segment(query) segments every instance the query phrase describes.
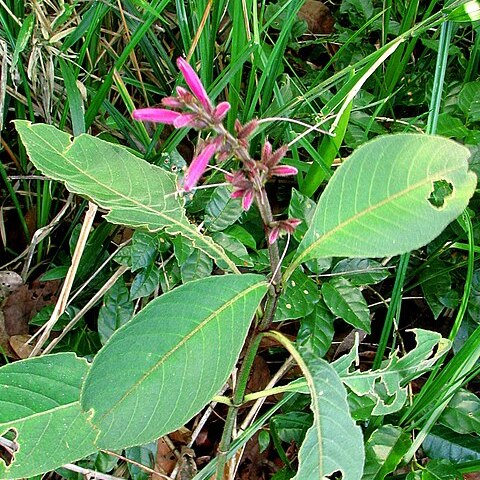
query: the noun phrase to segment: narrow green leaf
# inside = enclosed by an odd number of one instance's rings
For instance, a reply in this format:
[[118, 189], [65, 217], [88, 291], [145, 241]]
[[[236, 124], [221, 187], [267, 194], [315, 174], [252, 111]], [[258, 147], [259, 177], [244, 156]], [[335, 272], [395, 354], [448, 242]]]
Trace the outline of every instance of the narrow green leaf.
[[[298, 264], [312, 258], [336, 256], [361, 257], [378, 257], [395, 255], [421, 247], [440, 234], [443, 229], [465, 209], [476, 185], [476, 175], [468, 170], [469, 150], [455, 142], [439, 137], [416, 134], [400, 134], [376, 138], [360, 147], [335, 173], [323, 193], [317, 206], [312, 225], [299, 246], [297, 256], [286, 272], [287, 278]], [[452, 192], [441, 207], [434, 206], [429, 200], [435, 183], [443, 180], [451, 184]]]
[[93, 413], [93, 422], [101, 431], [98, 441], [99, 448], [115, 449], [147, 443], [182, 426], [204, 406], [224, 385], [239, 355], [254, 313], [268, 286], [261, 275], [238, 275], [214, 276], [185, 284], [155, 299], [129, 322], [113, 334], [109, 341], [94, 359], [90, 372], [85, 381], [81, 398], [83, 408]]
[[412, 443], [409, 435], [400, 428], [390, 425], [384, 425], [372, 433], [365, 446], [365, 452], [366, 458], [364, 472], [361, 480], [383, 480], [387, 475], [395, 470]]
[[78, 358], [71, 352], [32, 358], [8, 364], [0, 369], [0, 436], [12, 428], [16, 433], [15, 439], [19, 447], [12, 462], [8, 467], [0, 457], [0, 478], [15, 478], [30, 477], [50, 471], [64, 464], [73, 462], [98, 450], [94, 444], [97, 432], [89, 421], [89, 415], [81, 410], [79, 401], [81, 385], [88, 371], [87, 361]]
[[233, 271], [239, 271], [221, 247], [215, 244], [212, 239], [199, 233], [196, 227], [188, 222], [183, 209], [183, 203], [176, 194], [176, 176], [135, 156], [123, 148], [88, 135], [81, 135], [72, 142], [70, 136], [50, 125], [40, 124], [34, 125], [26, 121], [15, 121], [16, 127], [33, 164], [46, 175], [56, 180], [64, 182], [70, 191], [87, 197], [109, 211], [105, 217], [110, 222], [148, 230], [152, 232], [164, 230], [172, 236], [180, 234], [190, 239], [196, 247], [214, 259], [222, 258]]
[[359, 288], [354, 286], [345, 278], [340, 277], [332, 279], [330, 282], [322, 284], [322, 294], [326, 304], [331, 311], [337, 316], [343, 319], [348, 323], [355, 327], [370, 333], [370, 313], [366, 302]]
[[30, 40], [35, 22], [35, 15], [30, 13], [24, 20], [21, 27], [16, 40], [15, 49], [13, 54], [12, 63], [12, 67], [16, 66], [20, 57], [20, 54], [24, 51], [28, 44]]

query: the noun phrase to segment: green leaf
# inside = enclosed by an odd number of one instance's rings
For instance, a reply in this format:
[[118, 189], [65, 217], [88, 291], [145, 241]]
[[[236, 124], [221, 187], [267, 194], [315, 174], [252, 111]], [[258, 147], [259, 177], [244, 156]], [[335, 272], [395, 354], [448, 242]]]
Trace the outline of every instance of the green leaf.
[[93, 422], [101, 432], [97, 444], [99, 448], [114, 449], [147, 443], [182, 426], [204, 406], [224, 385], [239, 355], [254, 313], [268, 286], [261, 275], [236, 275], [214, 276], [188, 283], [164, 294], [151, 302], [129, 322], [113, 334], [109, 341], [95, 358], [84, 384], [81, 398], [83, 409], [93, 412]]
[[355, 327], [370, 333], [370, 315], [368, 306], [359, 288], [352, 285], [349, 281], [341, 277], [332, 279], [330, 282], [323, 284], [321, 289], [324, 300], [329, 309], [337, 316], [343, 319], [348, 323]]
[[46, 175], [53, 179], [64, 182], [70, 191], [87, 197], [109, 212], [104, 217], [112, 223], [147, 229], [151, 232], [163, 230], [173, 236], [180, 234], [191, 240], [194, 246], [214, 259], [222, 258], [234, 272], [238, 270], [221, 247], [215, 244], [211, 238], [201, 234], [186, 218], [183, 208], [183, 203], [177, 195], [176, 176], [135, 156], [121, 146], [112, 144], [88, 135], [80, 135], [71, 142], [71, 136], [49, 125], [41, 124], [34, 125], [27, 121], [17, 120], [15, 124], [22, 141], [33, 164]]
[[131, 301], [129, 297], [129, 292], [122, 277], [108, 290], [103, 299], [103, 304], [99, 311], [98, 320], [98, 331], [102, 344], [105, 344], [112, 334], [132, 317], [134, 309]]
[[226, 186], [222, 186], [216, 188], [205, 209], [205, 226], [208, 231], [213, 232], [223, 231], [237, 220], [243, 212], [241, 202], [237, 199], [231, 198], [232, 189]]
[[33, 30], [35, 23], [35, 15], [30, 13], [23, 22], [17, 37], [14, 51], [12, 61], [12, 67], [16, 66], [20, 57], [20, 55], [25, 49], [29, 43]]
[[[420, 480], [462, 480], [465, 478], [461, 472], [457, 470], [456, 466], [449, 461], [444, 459], [438, 460], [432, 460], [427, 463], [424, 470], [421, 473]], [[415, 479], [419, 477], [415, 477], [414, 476], [412, 480], [417, 480]], [[409, 476], [407, 476], [407, 480], [411, 480]], [[418, 472], [412, 472], [413, 475]]]
[[289, 217], [300, 219], [302, 222], [294, 231], [293, 235], [296, 240], [300, 242], [303, 238], [307, 230], [311, 223], [315, 210], [316, 205], [315, 202], [295, 189], [292, 189], [292, 195], [288, 210]]
[[206, 255], [202, 251], [195, 249], [187, 258], [184, 263], [180, 266], [180, 270], [183, 283], [186, 283], [190, 281], [206, 277], [210, 275], [213, 267], [212, 260]]
[[19, 449], [15, 454], [13, 462], [8, 466], [0, 458], [0, 478], [17, 478], [28, 477], [47, 472], [91, 454], [97, 450], [94, 442], [97, 432], [89, 421], [89, 415], [81, 409], [79, 401], [81, 385], [88, 371], [87, 361], [78, 358], [71, 352], [32, 358], [8, 364], [0, 368], [0, 436], [10, 429], [14, 429]]
[[459, 95], [458, 103], [460, 108], [466, 116], [468, 121], [471, 122], [480, 121], [480, 81], [476, 81], [474, 82], [466, 83], [463, 87]]
[[[336, 171], [319, 200], [312, 224], [299, 247], [297, 256], [287, 270], [286, 277], [302, 262], [313, 258], [337, 256], [358, 257], [362, 258], [392, 256], [421, 247], [439, 235], [444, 228], [464, 210], [476, 186], [476, 175], [468, 170], [469, 149], [444, 138], [417, 134], [401, 134], [379, 137], [361, 146]], [[429, 200], [435, 182], [444, 180], [451, 184], [453, 191], [440, 208], [432, 205]]]
[[[237, 238], [225, 232], [215, 232], [212, 236], [215, 242], [220, 245], [224, 248], [227, 254], [237, 266], [248, 267], [252, 267], [253, 263], [244, 244]], [[220, 268], [225, 268], [225, 266], [220, 259], [217, 263]]]
[[135, 231], [132, 238], [131, 251], [131, 268], [132, 272], [148, 267], [154, 262], [158, 252], [158, 235], [140, 231]]
[[160, 281], [160, 271], [158, 267], [153, 263], [147, 267], [138, 272], [135, 277], [132, 283], [130, 290], [130, 300], [135, 300], [139, 298], [145, 297], [153, 293], [158, 286]]
[[365, 452], [366, 458], [364, 472], [362, 480], [382, 480], [390, 473], [394, 471], [412, 444], [409, 434], [405, 433], [401, 428], [390, 425], [384, 425], [372, 433], [365, 446]]
[[278, 307], [275, 316], [275, 321], [281, 321], [289, 319], [293, 319], [302, 318], [310, 314], [313, 310], [315, 305], [319, 300], [319, 295], [318, 288], [315, 282], [311, 280], [308, 276], [299, 269], [297, 269], [286, 283], [278, 302]]
[[440, 423], [460, 434], [477, 433], [480, 431], [480, 400], [474, 393], [461, 389], [455, 394], [442, 414], [439, 420]]
[[309, 350], [311, 354], [320, 358], [324, 356], [329, 349], [333, 339], [334, 331], [333, 323], [335, 318], [325, 305], [324, 301], [321, 298], [311, 314], [301, 319], [300, 326], [297, 336], [296, 343], [300, 351]]
[[[132, 447], [125, 449], [125, 457], [136, 462], [141, 465], [154, 469], [155, 465], [155, 460], [157, 453], [157, 446], [156, 441], [145, 445]], [[135, 464], [127, 462], [129, 472], [133, 480], [149, 480], [150, 474], [146, 471]]]
[[358, 356], [358, 339], [350, 352], [336, 360], [332, 365], [339, 375], [346, 386], [357, 396], [370, 398], [375, 404], [371, 415], [385, 415], [393, 413], [401, 409], [407, 398], [407, 383], [423, 374], [433, 366], [441, 357], [447, 353], [450, 347], [450, 342], [442, 338], [439, 333], [420, 329], [414, 329], [416, 340], [416, 347], [407, 354], [399, 359], [398, 352], [393, 352], [391, 356], [383, 365], [381, 369], [364, 371], [350, 371]]
[[480, 439], [478, 436], [458, 434], [446, 427], [440, 426], [436, 426], [430, 432], [424, 441], [422, 447], [426, 455], [432, 459], [445, 459], [455, 463], [461, 463], [471, 461], [480, 460]]
[[381, 281], [388, 277], [389, 275], [388, 269], [378, 262], [371, 259], [347, 258], [338, 262], [332, 270], [332, 274], [342, 274], [342, 277], [348, 279], [352, 285], [359, 286], [379, 283]]
[[441, 262], [432, 262], [422, 273], [420, 277], [422, 290], [426, 300], [436, 320], [439, 317], [445, 306], [442, 300], [445, 297], [452, 291], [452, 282], [450, 274], [443, 272], [435, 276], [435, 269], [441, 270], [445, 265]]
[[303, 353], [304, 363], [301, 368], [307, 380], [312, 399], [311, 408], [314, 414], [314, 424], [308, 431], [299, 452], [299, 465], [295, 480], [312, 479], [322, 479], [338, 470], [342, 471], [344, 480], [354, 480], [361, 479], [364, 461], [363, 439], [361, 430], [350, 417], [345, 388], [332, 366], [322, 359]]

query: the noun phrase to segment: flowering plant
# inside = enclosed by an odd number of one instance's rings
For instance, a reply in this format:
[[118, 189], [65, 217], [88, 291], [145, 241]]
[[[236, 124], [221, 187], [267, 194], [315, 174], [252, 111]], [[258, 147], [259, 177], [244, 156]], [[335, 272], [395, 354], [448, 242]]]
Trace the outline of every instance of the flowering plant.
[[275, 244], [280, 233], [285, 232], [291, 234], [301, 221], [294, 218], [276, 221], [273, 218], [264, 186], [271, 177], [296, 175], [298, 171], [295, 167], [279, 164], [287, 152], [287, 147], [283, 146], [273, 152], [271, 143], [267, 139], [263, 147], [260, 160], [254, 160], [249, 153], [249, 139], [254, 132], [258, 124], [254, 119], [244, 126], [237, 120], [235, 124], [235, 136], [228, 132], [222, 122], [230, 109], [230, 104], [225, 101], [214, 106], [197, 74], [181, 56], [176, 62], [190, 90], [177, 86], [177, 95], [162, 99], [163, 108], [152, 108], [138, 109], [133, 112], [133, 117], [138, 120], [172, 125], [176, 128], [191, 127], [199, 130], [212, 131], [215, 135], [200, 143], [196, 153], [184, 177], [183, 188], [185, 192], [190, 192], [197, 184], [204, 173], [211, 159], [217, 156], [218, 161], [224, 161], [231, 157], [238, 159], [241, 165], [239, 169], [225, 174], [225, 178], [234, 188], [232, 198], [241, 198], [243, 209], [248, 211], [254, 201], [258, 207], [267, 232], [269, 244]]

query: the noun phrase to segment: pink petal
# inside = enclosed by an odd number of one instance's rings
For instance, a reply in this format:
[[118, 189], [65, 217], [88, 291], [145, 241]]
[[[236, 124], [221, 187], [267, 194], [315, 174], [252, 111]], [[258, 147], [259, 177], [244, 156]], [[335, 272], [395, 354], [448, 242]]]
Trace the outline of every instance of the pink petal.
[[268, 236], [268, 240], [269, 244], [272, 244], [276, 242], [279, 236], [280, 231], [278, 227], [273, 227], [270, 231]]
[[176, 97], [166, 97], [161, 100], [162, 105], [163, 105], [170, 108], [181, 108], [183, 107], [183, 103], [179, 101]]
[[207, 111], [212, 111], [212, 105], [209, 98], [207, 93], [200, 79], [196, 73], [191, 66], [187, 63], [185, 59], [179, 57], [177, 60], [177, 65], [181, 72], [184, 77], [187, 84], [190, 88], [192, 92], [197, 98]]
[[270, 173], [271, 175], [280, 176], [284, 176], [295, 175], [298, 173], [298, 169], [292, 166], [284, 165], [280, 165], [274, 167], [270, 169]]
[[196, 115], [194, 114], [180, 114], [174, 122], [173, 124], [176, 128], [180, 128], [188, 126], [192, 127], [196, 125]]
[[231, 106], [229, 102], [222, 102], [217, 105], [217, 106], [214, 111], [213, 117], [214, 115], [215, 120], [220, 121], [225, 117], [226, 113], [230, 110]]
[[146, 108], [144, 109], [140, 109], [134, 110], [132, 114], [133, 118], [137, 120], [154, 122], [159, 123], [169, 124], [173, 125], [176, 119], [182, 115], [180, 113], [165, 109], [159, 108]]
[[215, 153], [217, 146], [210, 143], [205, 145], [198, 155], [193, 160], [186, 172], [183, 186], [185, 191], [188, 192], [196, 185], [203, 174], [204, 173], [209, 162]]
[[231, 197], [232, 198], [239, 198], [244, 196], [245, 194], [245, 190], [240, 189], [232, 192]]
[[247, 190], [244, 195], [242, 201], [242, 206], [243, 210], [248, 211], [253, 203], [254, 195], [252, 190]]

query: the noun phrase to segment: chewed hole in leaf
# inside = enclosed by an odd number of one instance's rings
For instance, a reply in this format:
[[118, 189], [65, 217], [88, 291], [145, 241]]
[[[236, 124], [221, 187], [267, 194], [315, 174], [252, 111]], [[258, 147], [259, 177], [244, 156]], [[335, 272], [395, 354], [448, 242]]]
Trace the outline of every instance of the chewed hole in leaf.
[[444, 179], [433, 182], [433, 189], [428, 200], [433, 207], [439, 208], [443, 207], [447, 198], [452, 195], [453, 191], [453, 185], [445, 180]]
[[8, 468], [14, 460], [15, 452], [18, 451], [19, 447], [18, 443], [16, 441], [17, 435], [17, 431], [14, 429], [10, 429], [2, 434], [0, 437], [0, 458], [5, 463]]

